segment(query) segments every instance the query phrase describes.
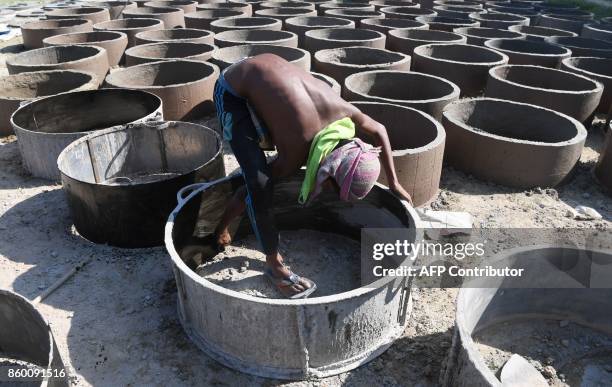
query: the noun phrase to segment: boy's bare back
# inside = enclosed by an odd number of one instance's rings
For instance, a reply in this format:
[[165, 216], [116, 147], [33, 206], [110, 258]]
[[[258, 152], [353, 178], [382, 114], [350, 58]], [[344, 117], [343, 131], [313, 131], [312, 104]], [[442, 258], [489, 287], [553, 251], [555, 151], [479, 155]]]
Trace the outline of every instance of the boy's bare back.
[[334, 121], [359, 113], [359, 110], [339, 97], [329, 86], [298, 67], [274, 55], [264, 54], [240, 62], [226, 71], [225, 78], [235, 91], [248, 100], [265, 124], [277, 149], [279, 158], [283, 159], [283, 165], [292, 165], [292, 169], [298, 169], [306, 160], [312, 139], [321, 130]]

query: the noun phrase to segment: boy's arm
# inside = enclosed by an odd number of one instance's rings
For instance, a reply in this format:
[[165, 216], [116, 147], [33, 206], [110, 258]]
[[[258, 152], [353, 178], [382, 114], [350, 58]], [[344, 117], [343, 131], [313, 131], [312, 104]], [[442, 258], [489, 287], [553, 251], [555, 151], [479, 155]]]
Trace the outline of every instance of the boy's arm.
[[392, 150], [386, 129], [383, 125], [360, 111], [357, 111], [350, 117], [357, 127], [371, 138], [375, 146], [381, 146], [381, 156], [383, 169], [385, 170], [389, 187], [393, 192], [411, 204], [413, 203], [411, 197], [408, 193], [400, 184], [395, 170], [392, 154]]

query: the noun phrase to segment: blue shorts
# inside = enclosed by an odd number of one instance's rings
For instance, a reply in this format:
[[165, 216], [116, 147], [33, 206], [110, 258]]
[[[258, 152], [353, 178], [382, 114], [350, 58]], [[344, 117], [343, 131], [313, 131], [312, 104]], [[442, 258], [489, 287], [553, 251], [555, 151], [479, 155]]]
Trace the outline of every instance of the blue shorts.
[[272, 171], [268, 164], [262, 145], [262, 140], [267, 138], [267, 131], [250, 108], [246, 99], [238, 95], [225, 80], [222, 73], [215, 86], [214, 98], [218, 118], [223, 131], [224, 139], [228, 141], [233, 152], [241, 168], [247, 191], [246, 203], [248, 213], [253, 230], [265, 254], [275, 254], [278, 250], [279, 236], [272, 213], [273, 201], [273, 186]]

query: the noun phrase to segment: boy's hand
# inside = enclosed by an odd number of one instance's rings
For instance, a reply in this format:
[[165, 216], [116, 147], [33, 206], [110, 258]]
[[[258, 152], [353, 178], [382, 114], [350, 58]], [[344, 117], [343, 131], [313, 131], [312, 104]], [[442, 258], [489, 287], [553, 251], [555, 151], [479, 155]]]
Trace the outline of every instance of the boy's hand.
[[412, 199], [410, 195], [401, 185], [398, 181], [394, 181], [396, 182], [391, 183], [389, 187], [393, 193], [394, 192], [397, 195], [402, 199], [407, 201], [410, 205], [413, 205]]

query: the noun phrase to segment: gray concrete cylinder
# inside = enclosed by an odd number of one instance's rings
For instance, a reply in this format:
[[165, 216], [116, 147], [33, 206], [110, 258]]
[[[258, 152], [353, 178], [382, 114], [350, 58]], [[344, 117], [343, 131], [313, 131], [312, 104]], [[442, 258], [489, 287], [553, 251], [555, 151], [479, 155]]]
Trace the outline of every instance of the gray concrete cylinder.
[[60, 35], [47, 38], [43, 40], [44, 47], [48, 47], [62, 45], [94, 45], [105, 49], [108, 58], [109, 66], [113, 67], [118, 65], [128, 44], [128, 39], [126, 34], [118, 31], [93, 31], [89, 32], [79, 32]]
[[417, 22], [416, 20], [400, 19], [363, 19], [360, 23], [360, 28], [372, 30], [380, 32], [387, 35], [387, 40], [386, 45], [388, 49], [389, 42], [388, 33], [392, 30], [425, 30], [429, 28], [425, 23]]
[[185, 15], [184, 11], [180, 8], [164, 7], [139, 7], [134, 9], [127, 9], [122, 12], [123, 18], [154, 18], [163, 21], [165, 28], [182, 28], [186, 27], [184, 15]]
[[252, 30], [231, 30], [218, 33], [215, 36], [215, 45], [221, 48], [249, 44], [262, 44], [273, 45], [298, 48], [298, 39], [296, 34], [288, 31], [270, 30], [254, 29]]
[[[398, 180], [410, 195], [415, 206], [425, 205], [437, 196], [441, 173], [446, 136], [445, 131], [441, 124], [428, 114], [409, 107], [377, 102], [351, 102], [361, 111], [384, 125], [388, 133]], [[388, 185], [386, 174], [381, 172], [378, 181], [382, 184]]]
[[535, 26], [531, 26], [518, 25], [514, 26], [510, 26], [507, 30], [522, 33], [525, 37], [525, 39], [535, 41], [544, 41], [548, 37], [561, 37], [565, 36], [570, 37], [578, 35], [574, 32], [551, 28], [545, 27]]
[[22, 37], [24, 46], [29, 49], [42, 48], [44, 39], [53, 36], [75, 32], [87, 32], [93, 30], [93, 25], [90, 20], [82, 19], [63, 19], [59, 20], [44, 20], [27, 22], [21, 26]]
[[486, 97], [515, 101], [541, 106], [566, 114], [585, 124], [592, 119], [592, 115], [599, 104], [603, 91], [602, 84], [585, 76], [565, 71], [537, 66], [515, 65], [504, 65], [492, 68], [489, 72], [485, 94]]
[[306, 71], [310, 71], [311, 63], [311, 55], [306, 51], [298, 48], [261, 44], [247, 44], [222, 48], [217, 51], [213, 56], [210, 61], [218, 66], [222, 70], [242, 59], [261, 54], [270, 53], [278, 56]]
[[217, 49], [215, 45], [200, 43], [178, 42], [159, 42], [147, 44], [139, 45], [127, 50], [125, 54], [126, 60], [126, 67], [147, 63], [177, 59], [184, 59], [204, 62], [211, 58], [214, 53]]
[[501, 387], [509, 384], [503, 384], [486, 363], [476, 344], [473, 336], [479, 331], [493, 325], [504, 324], [503, 330], [513, 330], [513, 322], [529, 320], [550, 320], [565, 321], [581, 325], [609, 334], [612, 326], [612, 316], [610, 304], [612, 292], [607, 283], [598, 286], [594, 283], [589, 287], [576, 280], [576, 272], [585, 273], [588, 280], [597, 276], [596, 271], [604, 269], [609, 281], [609, 267], [612, 261], [610, 252], [540, 245], [515, 249], [504, 252], [490, 263], [495, 268], [511, 267], [524, 268], [524, 275], [520, 277], [507, 277], [493, 281], [490, 277], [461, 289], [457, 298], [457, 309], [452, 344], [439, 383], [444, 387]]
[[583, 125], [572, 117], [538, 106], [509, 101], [485, 98], [463, 99], [446, 106], [443, 115], [443, 122], [447, 135], [446, 153], [445, 157], [449, 165], [483, 180], [511, 187], [523, 189], [538, 187], [553, 187], [562, 182], [571, 172], [580, 158], [587, 132]]
[[[196, 186], [186, 197], [180, 197], [178, 206], [171, 214], [166, 225], [165, 240], [177, 284], [179, 319], [186, 333], [206, 354], [228, 367], [251, 374], [269, 378], [302, 379], [325, 377], [348, 371], [375, 358], [390, 346], [404, 330], [410, 308], [409, 290], [392, 278], [380, 279], [376, 282], [343, 293], [298, 300], [279, 299], [256, 297], [224, 288], [201, 277], [194, 270], [198, 264], [215, 254], [202, 240], [213, 232], [233, 191], [243, 184], [242, 176], [234, 175], [209, 185]], [[329, 231], [357, 238], [362, 227], [406, 227], [406, 240], [415, 240], [418, 234], [416, 227], [419, 222], [415, 211], [378, 184], [364, 199], [356, 203], [339, 202], [337, 195], [328, 196], [310, 208], [298, 205], [296, 200], [304, 174], [300, 174], [276, 183], [274, 213], [278, 229], [314, 228], [320, 231]], [[251, 233], [251, 228], [245, 216], [238, 220], [234, 240]], [[240, 332], [237, 336], [226, 332]]]
[[89, 90], [97, 89], [98, 85], [93, 74], [71, 70], [52, 70], [48, 71], [29, 72], [13, 75], [4, 76], [0, 77], [0, 137], [14, 133], [10, 123], [11, 116], [19, 107], [24, 102], [33, 100], [37, 98], [48, 96], [70, 91]]
[[319, 50], [326, 49], [359, 46], [384, 49], [386, 44], [386, 36], [380, 32], [364, 29], [342, 28], [326, 28], [324, 29], [312, 30], [305, 32], [305, 49], [313, 54]]
[[233, 30], [257, 30], [261, 29], [270, 30], [281, 30], [282, 26], [282, 22], [278, 19], [263, 17], [229, 17], [231, 18], [226, 18], [215, 20], [210, 23], [211, 30], [216, 33]]
[[[396, 19], [401, 19], [416, 20], [417, 17], [423, 16], [428, 17], [432, 17], [437, 16], [437, 12], [433, 11], [432, 9], [426, 8], [405, 7], [399, 6], [401, 7], [386, 7], [379, 9], [385, 16], [385, 18]], [[424, 22], [422, 23], [428, 24]]]
[[545, 39], [545, 41], [552, 44], [557, 44], [571, 51], [573, 57], [577, 57], [586, 56], [591, 57], [612, 58], [612, 42], [602, 40], [579, 37], [549, 37]]
[[16, 74], [26, 72], [50, 70], [73, 70], [89, 72], [95, 75], [98, 84], [101, 84], [109, 69], [108, 57], [105, 49], [97, 46], [88, 46], [65, 45], [61, 46], [54, 46], [27, 51], [13, 56], [6, 60], [6, 64], [9, 74]]
[[343, 97], [349, 101], [368, 101], [386, 103], [411, 107], [429, 114], [437, 120], [441, 121], [443, 108], [450, 103], [459, 99], [460, 92], [459, 87], [446, 79], [423, 73], [399, 71], [379, 70], [353, 74], [345, 79], [343, 87]]
[[243, 17], [247, 17], [246, 13], [238, 10], [228, 9], [211, 9], [207, 10], [202, 10], [186, 14], [185, 17], [185, 26], [188, 28], [210, 30], [211, 28], [211, 23], [216, 20], [227, 18]]
[[112, 20], [107, 22], [99, 23], [93, 26], [93, 30], [101, 31], [106, 30], [124, 32], [128, 38], [128, 47], [132, 47], [136, 44], [135, 37], [138, 33], [146, 31], [160, 30], [164, 29], [164, 22], [158, 19], [136, 18], [130, 19], [122, 19]]
[[346, 77], [359, 72], [375, 70], [401, 70], [406, 71], [410, 70], [410, 56], [388, 50], [365, 47], [347, 47], [345, 48], [329, 49], [317, 51], [314, 56], [314, 69], [335, 79], [338, 83], [343, 84]]
[[413, 56], [413, 70], [439, 76], [449, 80], [459, 86], [462, 96], [477, 96], [481, 94], [486, 86], [489, 68], [508, 63], [508, 57], [502, 53], [484, 47], [464, 44], [429, 44], [415, 48]]
[[594, 174], [597, 179], [602, 186], [607, 190], [608, 194], [612, 196], [612, 132], [611, 128], [608, 128], [605, 139], [604, 145], [596, 166], [594, 170]]
[[484, 46], [484, 42], [488, 40], [497, 38], [514, 39], [522, 39], [525, 37], [522, 33], [499, 29], [483, 27], [465, 27], [461, 28], [456, 28], [452, 31], [467, 37], [467, 44], [473, 45]]
[[571, 56], [571, 51], [568, 49], [559, 45], [546, 42], [533, 41], [516, 39], [492, 39], [485, 42], [485, 47], [501, 52], [509, 57], [509, 64], [526, 65], [534, 65], [554, 68], [558, 68], [562, 60]]
[[174, 42], [197, 43], [214, 44], [214, 35], [211, 31], [195, 29], [184, 28], [182, 29], [169, 29], [146, 31], [140, 32], [135, 35], [135, 44], [143, 44], [163, 42]]
[[290, 18], [285, 20], [285, 30], [298, 34], [298, 44], [300, 48], [305, 48], [305, 34], [307, 31], [326, 28], [355, 28], [355, 23], [349, 20], [339, 18], [315, 16], [308, 16], [304, 17], [300, 17]]
[[415, 19], [421, 22], [426, 23], [430, 26], [430, 30], [435, 30], [451, 32], [456, 28], [467, 27], [480, 27], [480, 23], [476, 21], [469, 19], [454, 18], [435, 16], [420, 16]]
[[198, 118], [215, 111], [213, 100], [214, 86], [219, 75], [219, 68], [211, 63], [182, 59], [169, 59], [169, 60], [147, 63], [133, 66], [118, 70], [107, 76], [105, 83], [109, 87], [135, 89], [150, 92], [160, 97], [163, 102], [164, 117], [170, 120], [188, 120]]
[[467, 38], [457, 33], [433, 30], [399, 30], [397, 31], [390, 31], [388, 34], [387, 46], [391, 50], [403, 53], [407, 55], [413, 55], [414, 49], [419, 46], [434, 43], [449, 43], [462, 44], [466, 43]]
[[[5, 355], [23, 361], [40, 366], [45, 372], [46, 377], [30, 381], [18, 380], [21, 378], [13, 378], [13, 382], [5, 380], [4, 385], [30, 385], [45, 387], [66, 387], [70, 386], [69, 376], [57, 347], [50, 325], [41, 313], [24, 297], [8, 290], [0, 289], [0, 327], [0, 347]], [[22, 369], [19, 363], [11, 364], [10, 360], [3, 360], [4, 376], [10, 366], [14, 370]]]
[[608, 114], [608, 113], [612, 107], [612, 59], [608, 58], [582, 57], [573, 57], [562, 60], [561, 69], [582, 75], [599, 82], [605, 87], [599, 104], [596, 111], [597, 113]]
[[481, 27], [492, 28], [507, 30], [510, 26], [517, 25], [529, 25], [530, 23], [529, 18], [517, 15], [512, 14], [500, 13], [473, 13], [469, 15], [469, 19], [479, 22]]
[[587, 38], [604, 40], [608, 41], [612, 41], [612, 24], [608, 24], [600, 23], [602, 24], [595, 23], [591, 24], [585, 24], [581, 33], [581, 36]]
[[160, 99], [152, 94], [134, 90], [102, 90], [70, 92], [39, 99], [19, 108], [11, 118], [11, 123], [17, 137], [24, 168], [34, 176], [52, 180], [59, 180], [59, 172], [57, 168], [57, 157], [68, 144], [92, 131], [144, 120], [151, 117], [161, 117], [162, 103]]

